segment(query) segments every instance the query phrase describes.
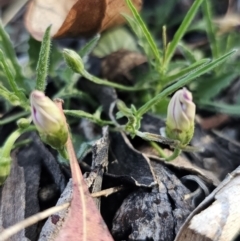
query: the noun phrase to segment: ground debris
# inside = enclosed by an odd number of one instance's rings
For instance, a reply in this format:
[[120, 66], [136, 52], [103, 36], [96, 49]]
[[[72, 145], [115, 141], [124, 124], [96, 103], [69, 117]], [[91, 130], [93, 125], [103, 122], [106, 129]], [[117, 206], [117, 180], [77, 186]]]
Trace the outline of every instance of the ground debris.
[[156, 162], [151, 162], [155, 175], [157, 179], [158, 185], [151, 189], [140, 189], [130, 194], [124, 201], [120, 208], [117, 212], [113, 221], [113, 225], [112, 232], [115, 239], [120, 240], [124, 239], [129, 240], [143, 240], [166, 241], [172, 241], [182, 224], [193, 209], [190, 200], [185, 200], [184, 196], [190, 192], [177, 178], [174, 174], [171, 173], [169, 169]]

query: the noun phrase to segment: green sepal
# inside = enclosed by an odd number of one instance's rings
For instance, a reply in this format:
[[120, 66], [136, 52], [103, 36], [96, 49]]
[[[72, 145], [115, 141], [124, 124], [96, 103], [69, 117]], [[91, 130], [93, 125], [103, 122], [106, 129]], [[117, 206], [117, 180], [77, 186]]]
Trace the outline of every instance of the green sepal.
[[165, 130], [166, 136], [167, 137], [174, 140], [179, 140], [181, 142], [182, 146], [184, 146], [188, 145], [192, 138], [194, 133], [194, 124], [191, 125], [188, 130], [181, 130], [174, 128], [171, 127], [167, 121]]
[[49, 145], [53, 148], [55, 149], [59, 149], [64, 148], [62, 147], [66, 144], [68, 137], [68, 130], [64, 126], [56, 133], [49, 133], [39, 132], [40, 137], [43, 142]]

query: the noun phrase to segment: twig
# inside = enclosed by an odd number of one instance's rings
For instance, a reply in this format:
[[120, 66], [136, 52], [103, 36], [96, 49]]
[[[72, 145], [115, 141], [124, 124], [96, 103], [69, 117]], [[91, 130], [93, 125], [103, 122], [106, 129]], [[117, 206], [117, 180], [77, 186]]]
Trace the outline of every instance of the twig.
[[[70, 206], [70, 202], [68, 202], [57, 206], [55, 206], [46, 210], [42, 212], [40, 212], [21, 221], [12, 226], [11, 226], [0, 233], [0, 240], [3, 241], [8, 240], [9, 238], [17, 233], [22, 230], [46, 218], [52, 215], [53, 214], [68, 208]], [[124, 189], [124, 187], [123, 186], [120, 186], [116, 187], [110, 188], [94, 193], [90, 194], [93, 198], [97, 198], [103, 196], [107, 197], [108, 196], [119, 191]]]
[[6, 229], [2, 232], [0, 234], [0, 240], [3, 241], [8, 240], [9, 238], [23, 229], [24, 229], [46, 218], [57, 212], [61, 211], [69, 207], [70, 203], [69, 202], [58, 206], [55, 206], [46, 210], [42, 212], [40, 212], [20, 222]]
[[98, 192], [92, 193], [91, 196], [95, 198], [103, 196], [107, 197], [108, 196], [119, 191], [124, 189], [124, 188], [123, 186], [119, 186], [117, 187], [109, 188]]

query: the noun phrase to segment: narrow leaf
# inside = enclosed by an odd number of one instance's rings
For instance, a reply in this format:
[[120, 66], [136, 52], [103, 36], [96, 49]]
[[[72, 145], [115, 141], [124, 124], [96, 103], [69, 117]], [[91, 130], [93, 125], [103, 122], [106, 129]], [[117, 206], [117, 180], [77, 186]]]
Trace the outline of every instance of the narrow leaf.
[[215, 30], [214, 27], [212, 19], [213, 19], [211, 11], [211, 1], [207, 0], [205, 0], [203, 1], [203, 5], [202, 7], [205, 20], [206, 24], [206, 29], [208, 37], [208, 38], [210, 42], [212, 53], [213, 58], [218, 58], [219, 56], [219, 52], [218, 43], [216, 37], [217, 35]]
[[150, 63], [154, 57], [154, 54], [151, 47], [148, 42], [137, 21], [132, 17], [125, 14], [122, 14], [125, 18], [130, 26], [133, 32], [134, 32], [138, 39], [138, 43], [140, 47], [141, 46], [149, 60]]
[[190, 24], [191, 24], [194, 17], [203, 0], [195, 0], [191, 7], [187, 13], [182, 23], [175, 34], [173, 38], [172, 42], [171, 42], [166, 55], [166, 63], [167, 65], [170, 61], [173, 55], [178, 44], [182, 38]]
[[219, 113], [224, 113], [230, 115], [236, 116], [240, 116], [240, 105], [233, 105], [222, 103], [218, 103], [210, 101], [207, 101], [203, 100], [198, 103], [200, 107], [202, 107], [213, 111]]
[[220, 91], [229, 86], [239, 75], [239, 73], [234, 73], [236, 72], [231, 73], [227, 72], [227, 73], [211, 78], [205, 78], [200, 80], [197, 86], [197, 88], [196, 97], [200, 99], [199, 100], [203, 99], [205, 100], [209, 100], [214, 97], [218, 94], [220, 93]]
[[20, 101], [18, 97], [13, 93], [9, 91], [5, 88], [2, 86], [0, 86], [0, 96], [4, 98], [5, 100], [9, 101], [11, 105], [15, 106], [20, 105]]
[[[22, 102], [24, 107], [28, 106], [26, 105], [27, 101], [26, 97], [23, 92], [21, 88], [20, 90], [15, 81], [15, 79], [14, 70], [10, 64], [8, 63], [6, 58], [1, 49], [0, 50], [0, 66], [2, 66], [2, 68], [7, 78], [9, 84], [13, 93], [9, 92], [12, 94], [10, 95], [15, 95], [15, 99], [17, 99]], [[11, 102], [9, 98], [6, 100], [9, 100]], [[5, 90], [7, 90], [6, 88]], [[3, 90], [3, 87], [2, 88]]]
[[79, 54], [82, 58], [90, 54], [96, 46], [100, 38], [100, 34], [98, 34], [94, 37], [88, 42], [87, 43], [79, 52]]
[[6, 56], [6, 60], [7, 59], [11, 62], [13, 67], [15, 71], [15, 78], [20, 87], [25, 87], [24, 84], [24, 76], [23, 76], [21, 67], [18, 62], [15, 52], [9, 37], [2, 25], [1, 20], [0, 23], [0, 48], [2, 49]]
[[4, 55], [4, 54], [0, 48], [0, 65], [1, 65], [4, 72], [8, 80], [10, 86], [13, 92], [16, 93], [18, 92], [18, 87], [16, 83], [15, 82], [13, 74], [14, 74], [14, 69], [7, 63], [6, 58]]
[[173, 75], [169, 76], [168, 76], [162, 80], [163, 83], [168, 84], [173, 81], [175, 80], [175, 81], [180, 78], [192, 71], [195, 71], [200, 67], [210, 62], [210, 60], [208, 59], [202, 59], [189, 66], [183, 69], [177, 73]]
[[179, 43], [178, 46], [179, 49], [182, 54], [185, 58], [185, 59], [191, 63], [193, 63], [197, 61], [196, 56], [195, 58], [193, 50], [189, 48], [186, 44], [182, 43]]
[[145, 24], [140, 15], [132, 3], [131, 0], [126, 0], [127, 4], [139, 26], [141, 28], [142, 32], [146, 38], [150, 46], [156, 60], [156, 63], [159, 68], [161, 64], [160, 52], [159, 54], [159, 52], [156, 44], [153, 38], [147, 28]]
[[180, 88], [188, 84], [189, 82], [205, 73], [213, 69], [218, 65], [225, 61], [237, 51], [238, 50], [232, 50], [232, 51], [215, 60], [214, 60], [208, 64], [205, 65], [198, 68], [198, 70], [192, 72], [188, 75], [166, 89], [164, 90], [149, 101], [139, 109], [137, 115], [140, 116], [141, 116], [147, 112], [153, 106], [161, 100], [162, 98], [167, 96], [175, 91]]
[[36, 68], [37, 74], [36, 89], [44, 92], [46, 84], [46, 79], [48, 72], [49, 60], [51, 43], [50, 34], [51, 26], [50, 26], [46, 29], [41, 46], [38, 63], [37, 66], [37, 70]]

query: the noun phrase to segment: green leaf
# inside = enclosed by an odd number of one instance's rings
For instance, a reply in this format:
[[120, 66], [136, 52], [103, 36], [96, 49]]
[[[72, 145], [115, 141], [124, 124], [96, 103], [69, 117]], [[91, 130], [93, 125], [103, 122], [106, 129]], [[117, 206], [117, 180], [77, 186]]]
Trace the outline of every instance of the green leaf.
[[[175, 18], [170, 17], [173, 16], [173, 12], [175, 8], [175, 6], [178, 0], [169, 0], [164, 2], [164, 6], [163, 4], [155, 4], [157, 5], [153, 8], [147, 8], [142, 12], [143, 16], [143, 20], [144, 18], [146, 23], [151, 23], [152, 19], [154, 19], [154, 26], [152, 26], [154, 32], [159, 33], [159, 29], [161, 29], [163, 25], [167, 23], [167, 25], [168, 27], [172, 25], [172, 21], [176, 21], [177, 20], [175, 19], [180, 17], [175, 15], [177, 17]], [[174, 25], [179, 24], [175, 22]]]
[[133, 114], [132, 109], [128, 108], [123, 101], [119, 100], [117, 102], [117, 107], [120, 112], [121, 113], [119, 113], [117, 118], [124, 116], [129, 117], [133, 117]]
[[161, 116], [165, 118], [167, 114], [167, 110], [170, 99], [168, 97], [164, 97], [163, 99], [154, 106], [155, 110], [155, 114], [156, 113]]
[[100, 58], [104, 57], [108, 55], [121, 49], [123, 49], [137, 52], [138, 50], [135, 39], [133, 37], [129, 32], [129, 31], [122, 27], [118, 27], [110, 30], [102, 34], [102, 35], [96, 47], [93, 51], [93, 55], [94, 55]]
[[82, 58], [90, 54], [96, 46], [100, 38], [100, 34], [98, 34], [94, 37], [88, 42], [87, 43], [79, 52], [79, 54]]
[[212, 53], [213, 58], [218, 58], [219, 56], [219, 50], [216, 36], [217, 36], [213, 23], [213, 19], [211, 11], [211, 1], [207, 0], [204, 0], [203, 2], [203, 6], [202, 6], [204, 17], [206, 24], [206, 29], [208, 37], [208, 38], [210, 42]]
[[185, 44], [181, 42], [181, 43], [178, 44], [178, 47], [182, 54], [185, 58], [185, 59], [191, 63], [195, 63], [197, 60], [196, 56], [194, 54], [193, 50], [191, 49]]
[[145, 24], [140, 15], [132, 3], [131, 0], [126, 0], [126, 2], [128, 6], [131, 11], [134, 18], [138, 24], [142, 31], [142, 32], [146, 39], [152, 51], [154, 58], [155, 56], [156, 64], [157, 68], [160, 68], [162, 62], [161, 60], [159, 51], [155, 42], [152, 36], [148, 30]]
[[[62, 62], [62, 54], [60, 50], [55, 46], [57, 45], [52, 44], [51, 47], [51, 55], [48, 57], [50, 58], [49, 65], [48, 74], [53, 78], [60, 75], [60, 73], [64, 72], [68, 68], [59, 68], [59, 66]], [[29, 61], [29, 65], [31, 69], [31, 72], [34, 73], [34, 77], [36, 72], [36, 67], [38, 63], [38, 58], [41, 48], [41, 42], [38, 41], [31, 37], [30, 36], [28, 43], [29, 47], [28, 51]]]
[[18, 97], [13, 93], [9, 91], [3, 86], [0, 85], [0, 96], [4, 98], [5, 100], [9, 101], [11, 105], [15, 106], [20, 105], [20, 101]]
[[[12, 94], [10, 91], [11, 95], [16, 95], [13, 102], [15, 102], [15, 99], [17, 99], [22, 103], [24, 107], [27, 107], [27, 100], [25, 95], [22, 89], [21, 88], [20, 90], [15, 81], [15, 75], [16, 77], [14, 70], [11, 65], [11, 63], [8, 63], [6, 58], [1, 49], [0, 50], [0, 65], [1, 65], [4, 72], [7, 78], [9, 84], [13, 92]], [[9, 101], [11, 100], [9, 99], [8, 99]]]
[[204, 65], [205, 65], [210, 62], [210, 59], [202, 59], [189, 66], [183, 69], [177, 73], [173, 75], [169, 76], [168, 76], [161, 81], [166, 84], [172, 83], [175, 79], [175, 81], [180, 78], [187, 74], [188, 74], [192, 71], [195, 71], [200, 67]]
[[11, 66], [11, 62], [8, 62], [6, 57], [0, 48], [0, 64], [6, 77], [7, 77], [8, 82], [13, 92], [17, 93], [18, 91], [18, 87], [15, 81], [14, 75], [15, 77], [15, 72], [12, 65]]
[[228, 73], [220, 75], [212, 78], [210, 76], [202, 79], [197, 83], [196, 91], [196, 95], [195, 95], [199, 100], [203, 99], [205, 100], [209, 100], [217, 95], [222, 90], [230, 85], [239, 75], [239, 73], [232, 73], [226, 72]]
[[199, 106], [205, 108], [206, 108], [215, 112], [220, 113], [224, 113], [229, 115], [240, 116], [240, 105], [236, 105], [221, 103], [217, 103], [215, 102], [202, 100], [202, 101], [199, 102]]
[[185, 77], [181, 79], [177, 82], [164, 90], [149, 101], [138, 110], [137, 115], [140, 117], [144, 114], [156, 104], [164, 97], [165, 97], [169, 95], [178, 89], [181, 88], [186, 85], [191, 81], [196, 78], [208, 72], [213, 69], [218, 65], [222, 63], [232, 56], [237, 50], [232, 50], [232, 51], [215, 60], [212, 61], [208, 64], [206, 64], [200, 67], [195, 71], [193, 71]]
[[14, 75], [17, 85], [18, 83], [21, 88], [25, 88], [26, 87], [24, 83], [24, 76], [23, 76], [21, 67], [18, 62], [15, 52], [9, 37], [5, 30], [4, 29], [1, 22], [0, 23], [0, 48], [2, 49], [6, 56], [4, 57], [8, 60], [5, 61], [11, 62], [12, 65], [15, 72], [15, 77]]
[[39, 58], [36, 71], [37, 71], [36, 89], [44, 92], [45, 91], [46, 83], [46, 79], [48, 72], [49, 60], [51, 43], [50, 34], [51, 26], [49, 26], [46, 30], [44, 35], [39, 56]]
[[197, 12], [197, 11], [201, 4], [203, 0], [195, 0], [191, 7], [187, 13], [182, 23], [175, 34], [172, 41], [169, 46], [168, 50], [166, 54], [166, 60], [165, 64], [168, 65], [173, 55], [178, 44], [186, 32], [187, 29], [192, 22], [193, 19]]
[[153, 57], [154, 59], [154, 53], [153, 53], [151, 48], [143, 32], [138, 23], [134, 18], [124, 14], [122, 14], [125, 18], [130, 26], [133, 32], [134, 32], [138, 39], [138, 43], [140, 47], [144, 50], [145, 54], [148, 58], [148, 59], [151, 64]]

